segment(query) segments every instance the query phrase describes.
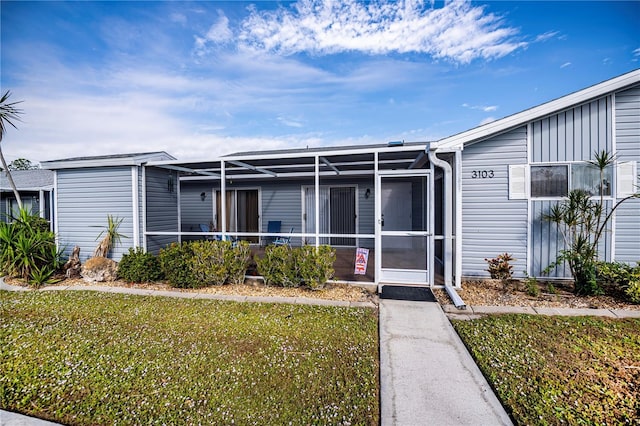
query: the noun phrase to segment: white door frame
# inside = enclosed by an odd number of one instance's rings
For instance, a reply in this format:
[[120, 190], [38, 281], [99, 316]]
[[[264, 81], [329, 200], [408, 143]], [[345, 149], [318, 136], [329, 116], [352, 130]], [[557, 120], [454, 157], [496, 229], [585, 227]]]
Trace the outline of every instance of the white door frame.
[[[376, 284], [395, 284], [433, 285], [434, 257], [434, 248], [433, 231], [434, 227], [433, 200], [434, 189], [431, 170], [424, 170], [404, 170], [376, 171], [375, 212], [375, 244]], [[428, 213], [428, 226], [426, 231], [383, 231], [382, 226], [382, 179], [390, 177], [427, 177], [427, 182], [425, 202]], [[427, 271], [417, 271], [387, 268], [382, 268], [382, 236], [423, 236], [427, 238]]]

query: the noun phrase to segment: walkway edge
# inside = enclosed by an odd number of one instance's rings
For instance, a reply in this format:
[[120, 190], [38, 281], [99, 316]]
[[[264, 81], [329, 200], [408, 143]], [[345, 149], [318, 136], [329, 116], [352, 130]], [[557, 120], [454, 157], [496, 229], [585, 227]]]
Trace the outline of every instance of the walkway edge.
[[480, 316], [492, 314], [525, 314], [555, 316], [594, 316], [616, 318], [640, 318], [640, 310], [622, 309], [603, 309], [581, 308], [571, 308], [516, 306], [467, 306], [467, 310], [459, 310], [452, 304], [442, 306], [445, 313], [452, 318], [476, 318]]
[[379, 307], [375, 303], [368, 301], [350, 301], [310, 298], [295, 296], [297, 297], [275, 296], [250, 296], [186, 292], [170, 290], [160, 290], [119, 287], [104, 285], [68, 286], [47, 286], [36, 289], [32, 289], [8, 284], [4, 281], [4, 277], [0, 277], [0, 290], [13, 291], [92, 291], [119, 294], [126, 294], [144, 296], [155, 296], [179, 298], [194, 299], [202, 299], [226, 301], [241, 302], [268, 303], [279, 303], [303, 305], [328, 306], [355, 308], [365, 308], [376, 309]]

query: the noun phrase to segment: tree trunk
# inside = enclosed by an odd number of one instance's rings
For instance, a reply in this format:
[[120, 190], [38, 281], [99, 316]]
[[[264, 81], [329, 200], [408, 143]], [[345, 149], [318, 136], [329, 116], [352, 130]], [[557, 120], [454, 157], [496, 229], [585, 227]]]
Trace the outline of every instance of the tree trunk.
[[[3, 168], [5, 172], [9, 183], [12, 189], [17, 201], [19, 209], [22, 209], [22, 203], [20, 195], [14, 182], [10, 171], [8, 167], [0, 145], [0, 159]], [[1, 138], [0, 141], [1, 144]]]

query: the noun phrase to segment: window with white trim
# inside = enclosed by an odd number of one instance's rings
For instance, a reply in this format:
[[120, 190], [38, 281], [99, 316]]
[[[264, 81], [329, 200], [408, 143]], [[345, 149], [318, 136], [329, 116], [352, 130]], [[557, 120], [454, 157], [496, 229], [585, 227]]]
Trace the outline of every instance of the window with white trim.
[[530, 191], [531, 197], [563, 197], [568, 195], [569, 182], [568, 165], [531, 165], [530, 170]]

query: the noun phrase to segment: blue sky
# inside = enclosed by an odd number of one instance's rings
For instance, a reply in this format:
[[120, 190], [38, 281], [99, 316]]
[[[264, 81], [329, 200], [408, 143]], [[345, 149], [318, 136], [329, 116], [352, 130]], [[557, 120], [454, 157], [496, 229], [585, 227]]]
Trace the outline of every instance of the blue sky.
[[523, 110], [640, 67], [640, 1], [535, 1], [379, 2], [302, 0], [295, 2], [182, 1], [160, 2], [44, 2], [1, 1], [1, 58], [0, 81], [3, 92], [9, 88], [25, 112], [19, 130], [9, 129], [2, 144], [6, 159], [22, 158], [39, 161], [77, 156], [164, 150], [183, 160], [208, 159], [236, 151], [377, 143], [393, 140], [432, 141]]

